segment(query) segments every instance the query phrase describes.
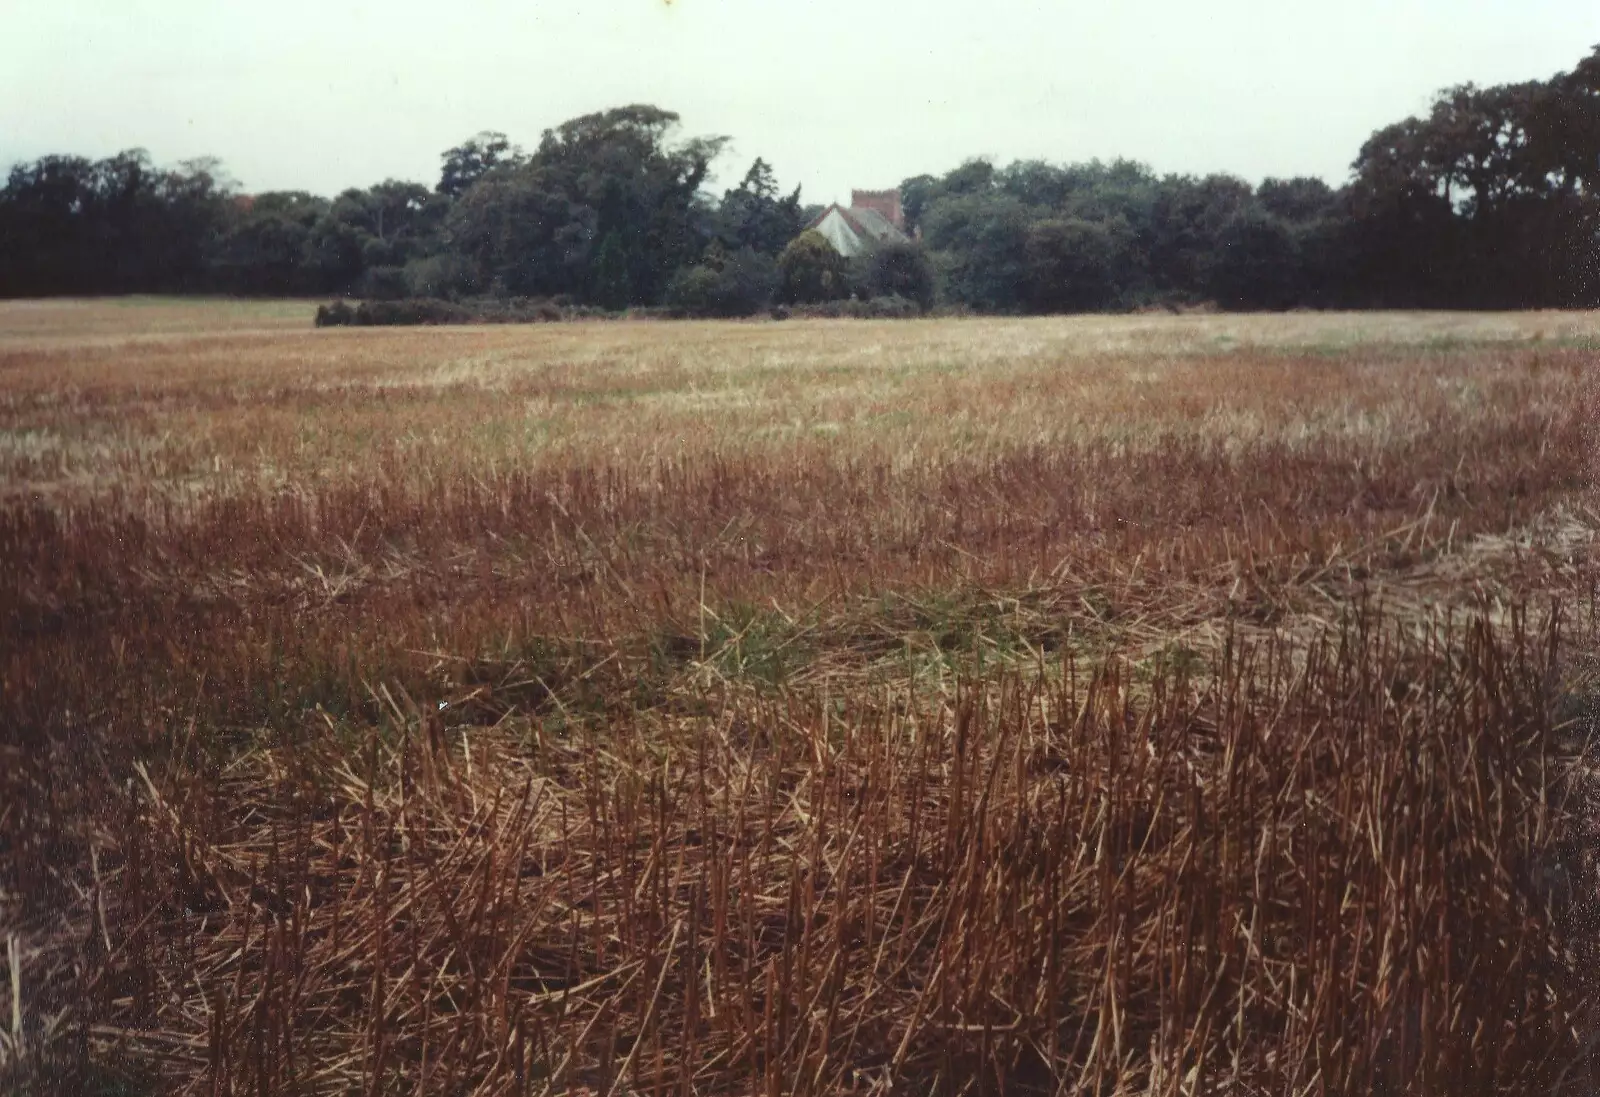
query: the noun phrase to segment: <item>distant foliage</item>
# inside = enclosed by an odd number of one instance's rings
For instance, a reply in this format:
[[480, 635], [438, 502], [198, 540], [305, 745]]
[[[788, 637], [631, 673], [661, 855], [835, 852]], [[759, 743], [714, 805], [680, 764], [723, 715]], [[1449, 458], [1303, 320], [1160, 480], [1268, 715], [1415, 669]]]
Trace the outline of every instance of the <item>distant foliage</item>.
[[821, 208], [782, 188], [769, 162], [757, 156], [736, 185], [714, 196], [705, 185], [729, 141], [721, 136], [679, 138], [677, 114], [641, 103], [578, 117], [546, 131], [531, 153], [486, 130], [443, 152], [436, 186], [392, 179], [327, 198], [295, 191], [241, 196], [212, 159], [161, 168], [139, 149], [97, 161], [57, 155], [13, 166], [0, 193], [0, 297], [147, 292], [358, 296], [372, 298], [562, 297], [612, 311], [665, 308], [683, 315], [744, 315], [754, 287], [706, 262], [706, 255], [759, 255], [777, 261], [776, 300], [793, 305], [896, 295], [942, 313], [1082, 312], [1162, 306], [1276, 309], [1295, 307], [1600, 307], [1600, 53], [1599, 49], [1551, 80], [1482, 88], [1469, 84], [1442, 90], [1426, 113], [1380, 128], [1359, 150], [1342, 187], [1311, 178], [1267, 179], [1257, 186], [1230, 175], [1161, 175], [1134, 160], [1076, 163], [966, 161], [941, 176], [919, 173], [899, 186], [906, 228], [919, 243], [881, 248], [847, 263], [804, 227]]
[[526, 157], [522, 150], [511, 144], [505, 134], [495, 131], [484, 131], [442, 154], [441, 176], [436, 188], [438, 192], [451, 198], [458, 198], [486, 175], [498, 168], [515, 166], [524, 162]]
[[218, 288], [237, 294], [254, 296], [314, 294], [330, 289], [308, 261], [308, 246], [314, 229], [332, 206], [327, 200], [304, 192], [271, 192], [255, 196], [246, 208], [236, 206], [211, 250], [211, 272]]
[[172, 168], [157, 167], [144, 150], [134, 149], [97, 162], [73, 156], [48, 156], [31, 163], [14, 165], [0, 194], [0, 297], [203, 291], [215, 285], [214, 255], [232, 217], [227, 182], [215, 160], [194, 160]]
[[726, 191], [714, 217], [716, 239], [729, 251], [747, 250], [774, 257], [804, 229], [807, 219], [801, 209], [799, 187], [787, 196], [780, 195], [773, 169], [764, 160], [757, 158], [738, 187]]
[[859, 298], [842, 299], [807, 305], [781, 306], [781, 316], [775, 310], [775, 318], [786, 319], [790, 317], [832, 319], [909, 319], [922, 316], [925, 312], [917, 303], [903, 297], [890, 295], [865, 299]]
[[621, 235], [614, 231], [605, 236], [598, 249], [593, 266], [590, 299], [602, 307], [610, 309], [622, 309], [632, 303], [633, 296], [629, 257]]
[[850, 294], [849, 264], [819, 232], [810, 229], [795, 238], [778, 256], [778, 269], [780, 277], [779, 299], [786, 304], [811, 304], [844, 298]]
[[488, 174], [461, 196], [448, 223], [450, 245], [474, 265], [479, 282], [498, 294], [570, 295], [610, 308], [659, 303], [670, 275], [699, 256], [710, 234], [709, 217], [699, 196], [712, 162], [726, 145], [722, 138], [694, 138], [677, 145], [669, 142], [678, 115], [649, 106], [632, 106], [581, 117], [545, 133], [537, 150], [524, 162]]
[[1124, 253], [1123, 233], [1110, 223], [1066, 218], [1042, 220], [1030, 227], [1024, 246], [1027, 302], [1037, 312], [1078, 312], [1104, 309], [1116, 302], [1128, 279], [1129, 264]]
[[449, 299], [480, 294], [482, 289], [478, 284], [475, 272], [470, 264], [460, 256], [450, 252], [411, 260], [403, 270], [409, 296]]
[[435, 325], [551, 322], [564, 320], [608, 316], [605, 311], [583, 306], [561, 306], [547, 300], [483, 300], [454, 302], [431, 298], [402, 298], [404, 299], [363, 301], [353, 305], [342, 301], [318, 307], [314, 326], [418, 326]]
[[1218, 232], [1216, 249], [1207, 278], [1208, 295], [1223, 307], [1233, 309], [1280, 309], [1289, 307], [1304, 298], [1303, 262], [1295, 238], [1284, 220], [1262, 210], [1251, 209], [1231, 217]]
[[376, 301], [396, 301], [410, 296], [410, 288], [404, 268], [396, 266], [373, 266], [366, 269], [356, 284], [359, 296]]
[[339, 301], [319, 306], [315, 315], [314, 324], [317, 328], [333, 326], [351, 326], [354, 322], [354, 310], [347, 302]]
[[924, 235], [938, 263], [942, 296], [982, 311], [1007, 312], [1020, 311], [1027, 291], [1025, 250], [1032, 214], [1022, 202], [1004, 193], [976, 192], [964, 189], [935, 201], [924, 214]]
[[363, 301], [353, 307], [341, 302], [319, 308], [315, 320], [316, 326], [396, 326], [457, 324], [470, 322], [474, 318], [472, 311], [462, 306], [437, 299], [416, 298], [395, 300]]
[[679, 315], [699, 317], [745, 317], [763, 311], [771, 304], [779, 282], [778, 265], [773, 259], [752, 249], [747, 248], [729, 256], [717, 249], [698, 265], [681, 269], [667, 286], [666, 303], [673, 312]]
[[936, 295], [936, 276], [931, 262], [925, 250], [916, 242], [888, 242], [869, 249], [856, 259], [856, 274], [857, 295], [867, 299], [894, 297], [914, 303], [921, 312], [933, 307]]

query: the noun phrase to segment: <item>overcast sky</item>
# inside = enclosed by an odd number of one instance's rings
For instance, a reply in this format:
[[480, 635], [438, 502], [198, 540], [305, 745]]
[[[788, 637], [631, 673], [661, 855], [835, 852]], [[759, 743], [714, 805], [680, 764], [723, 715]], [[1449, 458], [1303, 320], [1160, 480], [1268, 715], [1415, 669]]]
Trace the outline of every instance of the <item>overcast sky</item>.
[[1600, 40], [1600, 0], [989, 0], [980, 4], [942, 0], [609, 0], [371, 0], [0, 0], [0, 166], [55, 151], [98, 157], [137, 145], [163, 163], [206, 154], [218, 156], [244, 190], [305, 189], [327, 194], [392, 177], [435, 182], [440, 151], [481, 129], [500, 129], [530, 148], [545, 128], [582, 113], [637, 101], [680, 112], [684, 134], [729, 134], [735, 143], [719, 174], [731, 183], [757, 154], [772, 162], [785, 185], [802, 184], [807, 201], [847, 200], [850, 187], [888, 187], [917, 172], [942, 172], [973, 155], [1065, 161], [1128, 156], [1169, 172], [1231, 171], [1250, 180], [1308, 173], [1341, 182], [1362, 141], [1377, 127], [1425, 109], [1434, 89], [1467, 81], [1488, 84], [1549, 76], [1574, 65]]

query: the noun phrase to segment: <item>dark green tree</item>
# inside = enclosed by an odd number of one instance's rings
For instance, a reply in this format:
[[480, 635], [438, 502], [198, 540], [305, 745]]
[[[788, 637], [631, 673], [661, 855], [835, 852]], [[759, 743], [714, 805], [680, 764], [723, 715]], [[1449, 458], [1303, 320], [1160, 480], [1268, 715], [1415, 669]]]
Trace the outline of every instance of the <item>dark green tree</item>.
[[1299, 177], [1288, 179], [1267, 178], [1256, 190], [1256, 197], [1262, 210], [1287, 222], [1305, 223], [1327, 217], [1334, 213], [1338, 195], [1325, 181], [1312, 177]]
[[94, 163], [81, 157], [49, 156], [11, 168], [5, 192], [0, 193], [0, 288], [9, 296], [96, 292], [99, 288], [96, 212], [96, 180]]
[[438, 254], [412, 259], [403, 270], [407, 296], [437, 298], [449, 300], [482, 294], [485, 288], [478, 283], [475, 268], [466, 258], [450, 250]]
[[771, 305], [780, 280], [777, 262], [770, 256], [746, 247], [730, 255], [715, 247], [701, 264], [679, 270], [669, 282], [664, 302], [676, 311], [689, 316], [733, 318], [754, 315]]
[[144, 151], [135, 149], [98, 161], [55, 155], [13, 167], [0, 194], [0, 293], [48, 295], [70, 293], [191, 292], [206, 288], [208, 257], [224, 231], [230, 197], [227, 182], [215, 160], [187, 161], [173, 168], [158, 168]]
[[939, 182], [934, 176], [923, 174], [904, 180], [899, 187], [906, 232], [915, 235], [920, 227], [924, 212], [932, 200], [941, 194]]
[[1121, 291], [1117, 276], [1125, 267], [1120, 254], [1124, 245], [1118, 234], [1109, 224], [1069, 218], [1040, 221], [1031, 226], [1026, 239], [1026, 301], [1031, 310], [1042, 312], [1086, 312], [1104, 309], [1115, 303]]
[[775, 256], [803, 230], [805, 223], [801, 209], [799, 187], [787, 196], [780, 194], [772, 169], [764, 160], [757, 158], [739, 185], [725, 192], [716, 217], [717, 238], [729, 249], [737, 250], [745, 248]]
[[1532, 171], [1539, 172], [1550, 188], [1566, 196], [1600, 194], [1600, 45], [1569, 72], [1560, 73], [1547, 83], [1544, 94], [1531, 104], [1525, 122], [1528, 134], [1526, 154]]
[[[712, 162], [726, 145], [726, 138], [693, 138], [675, 145], [668, 141], [678, 124], [678, 115], [652, 106], [636, 105], [580, 117], [547, 132], [526, 168], [514, 174], [535, 173], [543, 189], [560, 194], [581, 224], [592, 218], [595, 228], [592, 245], [615, 232], [624, 250], [633, 302], [646, 304], [658, 301], [670, 274], [697, 259], [704, 246], [703, 224], [708, 215], [701, 192]], [[585, 273], [567, 292], [582, 292], [588, 280]]]
[[889, 241], [870, 248], [857, 257], [853, 264], [858, 272], [855, 279], [860, 295], [868, 298], [895, 296], [911, 301], [925, 312], [933, 306], [936, 295], [936, 278], [932, 263], [924, 249], [916, 242]]
[[497, 168], [514, 166], [526, 160], [522, 151], [511, 143], [505, 134], [495, 131], [483, 131], [440, 155], [443, 163], [436, 191], [452, 198], [458, 198], [482, 177]]
[[1181, 299], [1197, 299], [1207, 296], [1210, 266], [1219, 248], [1219, 234], [1230, 220], [1254, 206], [1254, 190], [1249, 184], [1232, 176], [1214, 175], [1201, 178], [1173, 175], [1162, 179], [1155, 190], [1146, 242], [1152, 286], [1157, 293]]
[[986, 158], [970, 158], [947, 174], [941, 181], [940, 189], [943, 195], [972, 195], [988, 193], [994, 187], [997, 175], [995, 165]]
[[778, 258], [780, 282], [778, 294], [781, 301], [793, 304], [817, 303], [845, 298], [850, 292], [848, 263], [820, 233], [812, 230], [802, 233], [786, 246]]
[[592, 208], [573, 201], [560, 174], [546, 167], [531, 165], [484, 178], [455, 204], [446, 228], [451, 250], [471, 264], [473, 282], [490, 292], [530, 296], [551, 296], [580, 293], [587, 288], [590, 256], [597, 233], [597, 215]]
[[383, 286], [383, 296], [401, 292], [399, 274], [407, 263], [439, 252], [446, 246], [443, 231], [449, 208], [448, 200], [417, 183], [389, 180], [367, 189], [347, 189], [338, 196], [312, 228], [306, 247], [308, 265], [321, 283], [341, 292], [365, 292], [361, 276], [370, 270], [383, 272], [374, 276], [374, 287]]
[[1248, 209], [1236, 214], [1223, 225], [1217, 236], [1216, 251], [1208, 265], [1206, 295], [1226, 309], [1280, 309], [1289, 307], [1302, 299], [1304, 290], [1301, 266], [1295, 240], [1284, 220], [1259, 210]]
[[321, 283], [306, 257], [313, 230], [330, 207], [328, 201], [302, 191], [264, 193], [236, 206], [231, 222], [215, 250], [212, 263], [218, 287], [245, 295], [287, 295], [328, 292], [332, 287]]
[[628, 257], [619, 234], [615, 230], [603, 238], [597, 251], [592, 270], [592, 287], [589, 299], [602, 307], [615, 310], [626, 308], [633, 299]]
[[1026, 205], [1051, 211], [1060, 210], [1076, 188], [1077, 181], [1072, 171], [1041, 160], [1016, 161], [996, 174], [998, 189]]
[[1338, 293], [1341, 303], [1355, 307], [1438, 307], [1448, 303], [1449, 268], [1457, 258], [1458, 240], [1455, 211], [1423, 160], [1424, 126], [1418, 119], [1410, 119], [1378, 130], [1364, 145], [1354, 167], [1355, 175], [1348, 198], [1348, 217], [1341, 235], [1348, 262], [1346, 278]]
[[923, 237], [941, 274], [942, 297], [981, 311], [1012, 312], [1022, 308], [1026, 277], [1026, 243], [1033, 217], [1022, 203], [1010, 195], [982, 192], [955, 194], [938, 199], [925, 211]]

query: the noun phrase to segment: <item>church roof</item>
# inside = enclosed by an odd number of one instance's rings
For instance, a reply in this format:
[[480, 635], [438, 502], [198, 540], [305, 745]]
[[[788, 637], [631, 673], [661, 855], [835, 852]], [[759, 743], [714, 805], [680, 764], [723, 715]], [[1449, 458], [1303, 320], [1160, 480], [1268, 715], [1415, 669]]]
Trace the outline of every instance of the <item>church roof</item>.
[[876, 209], [860, 207], [844, 207], [835, 203], [818, 215], [806, 228], [820, 232], [843, 256], [852, 257], [876, 243], [906, 241], [909, 237]]

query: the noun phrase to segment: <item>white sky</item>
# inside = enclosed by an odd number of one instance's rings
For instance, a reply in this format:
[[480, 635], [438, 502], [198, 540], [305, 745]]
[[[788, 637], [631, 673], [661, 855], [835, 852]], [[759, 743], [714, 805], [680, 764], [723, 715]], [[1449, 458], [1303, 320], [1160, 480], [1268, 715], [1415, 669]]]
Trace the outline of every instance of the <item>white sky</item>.
[[498, 129], [531, 148], [545, 127], [605, 107], [645, 101], [681, 113], [683, 134], [729, 134], [735, 146], [719, 172], [731, 184], [757, 154], [772, 162], [786, 188], [802, 182], [806, 201], [847, 200], [850, 187], [888, 187], [917, 172], [943, 172], [971, 155], [1063, 161], [1129, 156], [1163, 171], [1230, 171], [1250, 179], [1308, 173], [1341, 182], [1362, 141], [1377, 127], [1425, 109], [1434, 89], [1467, 81], [1488, 84], [1549, 76], [1576, 64], [1600, 39], [1600, 3], [1595, 0], [993, 0], [980, 4], [900, 0], [563, 0], [0, 0], [0, 166], [54, 151], [97, 157], [139, 146], [164, 163], [206, 154], [219, 156], [245, 190], [306, 189], [326, 194], [392, 177], [435, 183], [441, 151], [481, 129]]

